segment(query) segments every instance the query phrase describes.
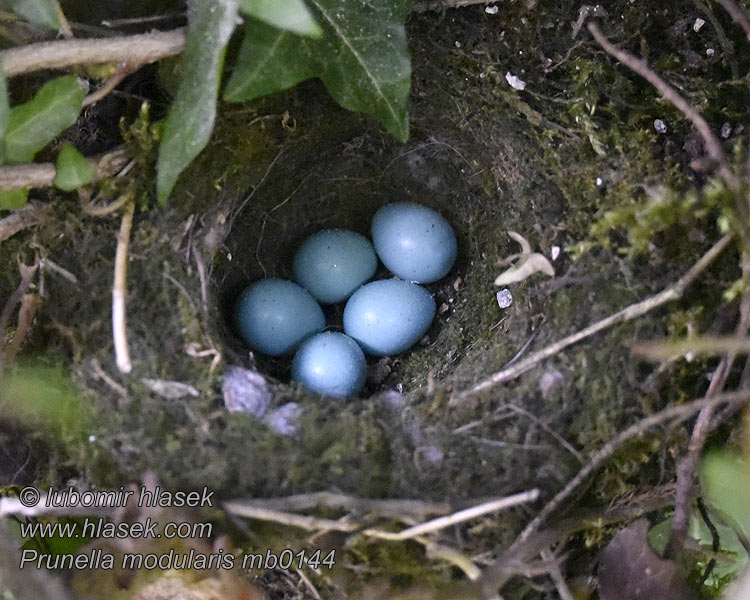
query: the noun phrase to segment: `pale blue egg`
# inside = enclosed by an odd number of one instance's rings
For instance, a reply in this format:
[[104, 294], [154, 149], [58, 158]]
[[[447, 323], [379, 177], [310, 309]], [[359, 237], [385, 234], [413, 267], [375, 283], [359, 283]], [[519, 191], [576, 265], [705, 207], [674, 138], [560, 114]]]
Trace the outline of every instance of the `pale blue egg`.
[[355, 289], [373, 277], [377, 268], [377, 258], [372, 245], [368, 239], [356, 232], [344, 230], [323, 230], [306, 239], [296, 253], [293, 265], [295, 280], [304, 287], [320, 302], [326, 304], [340, 302], [347, 299]]
[[358, 344], [349, 336], [335, 332], [324, 332], [307, 339], [298, 350], [292, 362], [292, 379], [299, 382], [311, 391], [330, 396], [344, 397], [353, 396], [360, 392], [366, 380], [366, 363], [364, 353]]
[[377, 211], [372, 221], [372, 236], [375, 250], [381, 260], [390, 271], [402, 279], [419, 283], [429, 283], [439, 280], [447, 274], [455, 263], [457, 252], [457, 242], [455, 233], [448, 221], [435, 211], [420, 204], [404, 202], [386, 205]]
[[325, 328], [325, 319], [321, 307], [309, 293], [294, 282], [278, 279], [265, 279], [252, 284], [240, 295], [235, 307], [235, 324], [238, 332], [247, 344], [261, 353], [276, 356], [292, 352], [307, 337]]
[[378, 356], [393, 355], [403, 352], [420, 340], [430, 326], [436, 310], [435, 303], [430, 293], [421, 286], [406, 281], [393, 279], [371, 282], [361, 287], [353, 294], [346, 304], [343, 317], [344, 331], [357, 341], [367, 353]]

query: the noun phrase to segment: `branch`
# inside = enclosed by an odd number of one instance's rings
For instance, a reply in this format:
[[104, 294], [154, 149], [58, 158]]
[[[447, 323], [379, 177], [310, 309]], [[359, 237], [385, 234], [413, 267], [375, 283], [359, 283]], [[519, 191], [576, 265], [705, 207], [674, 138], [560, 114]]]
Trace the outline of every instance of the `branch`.
[[655, 72], [650, 68], [647, 62], [611, 44], [601, 31], [596, 23], [592, 21], [588, 23], [588, 29], [599, 44], [605, 51], [647, 81], [660, 93], [663, 98], [672, 104], [690, 120], [703, 139], [708, 153], [717, 164], [719, 173], [728, 185], [735, 189], [739, 187], [739, 183], [731, 169], [729, 161], [718, 138], [702, 115], [690, 104], [671, 86]]
[[714, 408], [721, 404], [743, 404], [750, 400], [750, 391], [742, 391], [702, 398], [685, 404], [669, 407], [645, 418], [630, 426], [604, 445], [601, 449], [594, 453], [590, 460], [566, 486], [556, 494], [537, 516], [531, 521], [519, 536], [517, 542], [523, 542], [538, 530], [541, 524], [592, 474], [597, 470], [617, 451], [629, 440], [642, 434], [652, 427], [671, 421], [679, 422], [685, 420], [706, 407]]
[[492, 375], [474, 386], [458, 394], [455, 398], [454, 403], [462, 402], [472, 396], [514, 379], [544, 360], [557, 354], [565, 348], [616, 324], [637, 318], [666, 303], [681, 297], [686, 289], [716, 258], [729, 245], [732, 235], [726, 235], [717, 242], [674, 284], [661, 292], [642, 301], [631, 305], [618, 312], [552, 344], [543, 349], [532, 354], [525, 359]]
[[1, 51], [0, 58], [6, 77], [47, 69], [61, 69], [78, 65], [87, 64], [118, 63], [133, 69], [163, 58], [179, 54], [184, 50], [186, 35], [185, 27], [169, 31], [96, 39], [75, 39], [36, 43]]
[[[48, 187], [53, 185], [56, 174], [56, 167], [54, 163], [36, 163], [30, 164], [7, 166], [0, 166], [0, 190], [9, 190], [23, 188]], [[129, 159], [124, 149], [120, 147], [110, 152], [93, 158], [97, 169], [95, 179], [101, 179], [113, 175], [123, 168]]]
[[[695, 469], [711, 428], [714, 406], [708, 405], [701, 410], [694, 425], [686, 456], [678, 464], [674, 515], [667, 544], [663, 554], [663, 558], [673, 559], [683, 548], [687, 534], [692, 507]], [[720, 362], [712, 377], [705, 398], [711, 398], [721, 393], [737, 357], [735, 352], [729, 351]], [[740, 306], [740, 318], [734, 335], [745, 337], [750, 327], [750, 293], [744, 293]], [[742, 274], [748, 276], [748, 269], [746, 264]]]
[[447, 9], [460, 8], [475, 5], [482, 4], [486, 5], [490, 4], [494, 4], [498, 2], [498, 0], [423, 0], [423, 1], [415, 3], [412, 8], [412, 12], [421, 13], [431, 11], [438, 12]]
[[740, 6], [733, 1], [735, 0], [716, 0], [727, 12], [735, 23], [739, 25], [744, 31], [748, 40], [750, 40], [750, 21]]

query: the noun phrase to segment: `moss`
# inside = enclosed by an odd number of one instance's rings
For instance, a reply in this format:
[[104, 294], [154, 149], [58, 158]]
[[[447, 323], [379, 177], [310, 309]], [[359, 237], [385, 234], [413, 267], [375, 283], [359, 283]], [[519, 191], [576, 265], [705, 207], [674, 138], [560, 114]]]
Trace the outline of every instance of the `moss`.
[[[532, 340], [528, 353], [663, 288], [696, 259], [715, 235], [715, 221], [741, 222], [724, 190], [688, 191], [710, 182], [689, 169], [690, 128], [643, 83], [600, 53], [585, 36], [551, 35], [575, 20], [579, 6], [562, 1], [530, 10], [511, 2], [493, 20], [477, 7], [412, 18], [409, 24], [415, 63], [411, 142], [398, 145], [366, 118], [338, 109], [316, 81], [255, 104], [222, 107], [211, 144], [181, 180], [168, 208], [160, 211], [142, 204], [133, 229], [129, 268], [128, 334], [135, 367], [131, 376], [118, 375], [113, 364], [109, 310], [117, 217], [94, 219], [83, 215], [69, 196], [55, 195], [55, 220], [47, 227], [0, 244], [3, 264], [31, 255], [30, 240], [79, 279], [76, 285], [52, 273], [45, 275], [45, 302], [26, 350], [68, 364], [96, 411], [95, 444], [61, 449], [61, 455], [93, 457], [93, 462], [78, 465], [83, 477], [103, 487], [119, 485], [154, 470], [164, 485], [179, 488], [212, 487], [221, 497], [272, 496], [331, 488], [371, 497], [471, 498], [504, 494], [539, 485], [547, 495], [559, 489], [579, 468], [579, 462], [538, 424], [550, 426], [586, 457], [639, 416], [696, 394], [706, 363], [683, 364], [647, 389], [639, 384], [649, 370], [629, 355], [631, 341], [708, 325], [721, 301], [721, 290], [740, 276], [731, 255], [670, 314], [658, 313], [586, 340], [509, 384], [457, 407], [453, 395], [508, 364]], [[263, 276], [289, 276], [293, 250], [306, 235], [325, 226], [347, 227], [365, 233], [376, 208], [396, 199], [426, 203], [442, 211], [457, 229], [460, 251], [457, 266], [447, 279], [431, 286], [441, 311], [423, 344], [381, 366], [385, 376], [368, 384], [365, 397], [347, 402], [321, 400], [288, 383], [289, 361], [251, 356], [233, 334], [227, 318], [238, 290]], [[607, 9], [624, 17], [610, 32], [619, 43], [643, 51], [716, 119], [743, 123], [748, 80], [723, 82], [727, 71], [718, 59], [688, 69], [680, 53], [698, 43], [692, 38], [664, 40], [663, 29], [693, 10], [689, 4], [644, 11], [624, 0]], [[246, 415], [226, 414], [221, 400], [221, 377], [227, 364], [255, 366], [269, 377], [276, 406], [295, 400], [306, 409], [298, 438], [279, 437]], [[395, 587], [427, 582], [437, 587], [458, 576], [454, 570], [426, 559], [419, 545], [364, 542], [344, 551], [359, 580], [391, 574]], [[650, 486], [661, 480], [659, 448], [641, 441], [624, 449], [579, 502], [605, 504], [625, 490]], [[570, 249], [554, 262], [559, 276], [552, 286], [539, 275], [513, 287], [513, 306], [500, 310], [495, 299], [498, 260], [518, 251], [505, 232], [518, 231], [547, 256], [554, 245]], [[105, 188], [105, 199], [131, 185], [143, 199], [152, 191], [153, 147], [158, 132], [143, 114], [126, 139], [144, 152], [128, 179]], [[510, 512], [480, 528], [461, 528], [469, 552], [492, 551], [509, 542], [526, 517]], [[141, 378], [176, 380], [195, 386], [201, 396], [168, 401], [148, 389]], [[295, 531], [260, 528], [260, 544], [297, 539]], [[380, 394], [399, 385], [409, 408], [394, 412]], [[562, 376], [555, 394], [541, 394], [539, 378], [553, 368]], [[508, 70], [528, 82], [526, 93], [511, 90], [504, 79]], [[13, 271], [1, 271], [0, 292], [10, 292], [18, 281]], [[441, 449], [443, 460], [436, 465], [422, 459], [426, 446]], [[511, 402], [528, 410], [534, 419], [505, 412]], [[667, 119], [668, 134], [656, 135], [653, 119]], [[474, 422], [467, 434], [454, 430]]]

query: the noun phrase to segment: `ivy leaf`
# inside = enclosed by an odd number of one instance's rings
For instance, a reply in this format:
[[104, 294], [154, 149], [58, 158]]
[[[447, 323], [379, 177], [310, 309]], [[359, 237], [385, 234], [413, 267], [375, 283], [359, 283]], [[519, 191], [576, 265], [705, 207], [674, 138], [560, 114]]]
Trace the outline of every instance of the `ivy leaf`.
[[404, 24], [410, 8], [410, 0], [308, 0], [324, 35], [318, 40], [299, 37], [257, 21], [248, 21], [234, 72], [227, 85], [224, 97], [230, 101], [243, 101], [286, 89], [306, 79], [318, 76], [337, 102], [349, 110], [365, 112], [379, 120], [389, 132], [403, 142], [408, 138], [407, 104], [410, 87], [411, 69]]
[[58, 155], [56, 167], [56, 175], [54, 181], [55, 186], [64, 191], [72, 191], [92, 181], [96, 173], [96, 167], [87, 159], [70, 143], [66, 142], [61, 149]]
[[163, 136], [159, 151], [157, 170], [157, 199], [160, 204], [165, 204], [180, 174], [207, 144], [214, 126], [218, 90], [226, 47], [237, 20], [237, 0], [189, 0], [188, 5], [189, 30], [182, 65], [182, 77], [174, 100], [164, 125]]
[[35, 154], [75, 122], [81, 110], [84, 97], [84, 90], [76, 77], [69, 75], [54, 79], [45, 84], [31, 100], [10, 110], [5, 138], [6, 148], [6, 158], [8, 162], [19, 163], [32, 161]]
[[298, 34], [316, 38], [321, 36], [323, 31], [316, 21], [312, 13], [302, 0], [240, 0], [240, 10], [249, 16], [253, 17], [275, 27]]
[[0, 210], [15, 210], [21, 208], [27, 203], [29, 190], [27, 189], [15, 189], [13, 190], [8, 190], [0, 191]]
[[55, 0], [8, 0], [8, 3], [14, 12], [22, 16], [29, 21], [33, 23], [57, 30], [60, 26], [57, 1]]
[[706, 455], [701, 464], [701, 478], [704, 490], [712, 506], [720, 513], [724, 520], [746, 538], [750, 540], [750, 483], [750, 462], [725, 451], [715, 451]]

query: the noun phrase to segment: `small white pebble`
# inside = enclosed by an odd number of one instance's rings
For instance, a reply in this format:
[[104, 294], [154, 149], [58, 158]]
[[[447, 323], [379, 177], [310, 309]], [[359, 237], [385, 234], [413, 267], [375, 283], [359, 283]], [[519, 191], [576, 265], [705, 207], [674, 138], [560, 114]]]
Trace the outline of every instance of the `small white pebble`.
[[526, 86], [526, 82], [509, 72], [506, 72], [505, 78], [509, 85], [513, 88], [517, 90], [524, 90]]
[[655, 119], [653, 124], [656, 132], [662, 134], [667, 132], [667, 126], [665, 122], [661, 119]]
[[553, 246], [551, 249], [551, 260], [554, 261], [559, 257], [561, 250], [559, 246]]
[[91, 433], [88, 437], [88, 439], [89, 443], [93, 443], [95, 442], [97, 438], [96, 435], [92, 434]]
[[507, 308], [511, 306], [513, 300], [512, 295], [509, 289], [505, 288], [505, 289], [498, 291], [496, 295], [497, 301], [500, 308], [503, 309]]
[[461, 42], [457, 40], [454, 43], [456, 48], [461, 48], [462, 46]]
[[601, 187], [603, 183], [603, 179], [601, 177], [597, 177], [595, 181], [597, 187]]
[[491, 6], [486, 6], [485, 11], [486, 14], [493, 15], [497, 14], [499, 10], [499, 8], [496, 4]]
[[693, 25], [693, 31], [697, 33], [702, 28], [706, 21], [699, 17], [697, 17]]
[[712, 57], [714, 55], [715, 51], [713, 48], [707, 48], [706, 50], [706, 54], [708, 57]]
[[720, 134], [723, 139], [728, 139], [732, 132], [732, 127], [731, 127], [730, 123], [727, 122], [722, 125], [721, 129]]

